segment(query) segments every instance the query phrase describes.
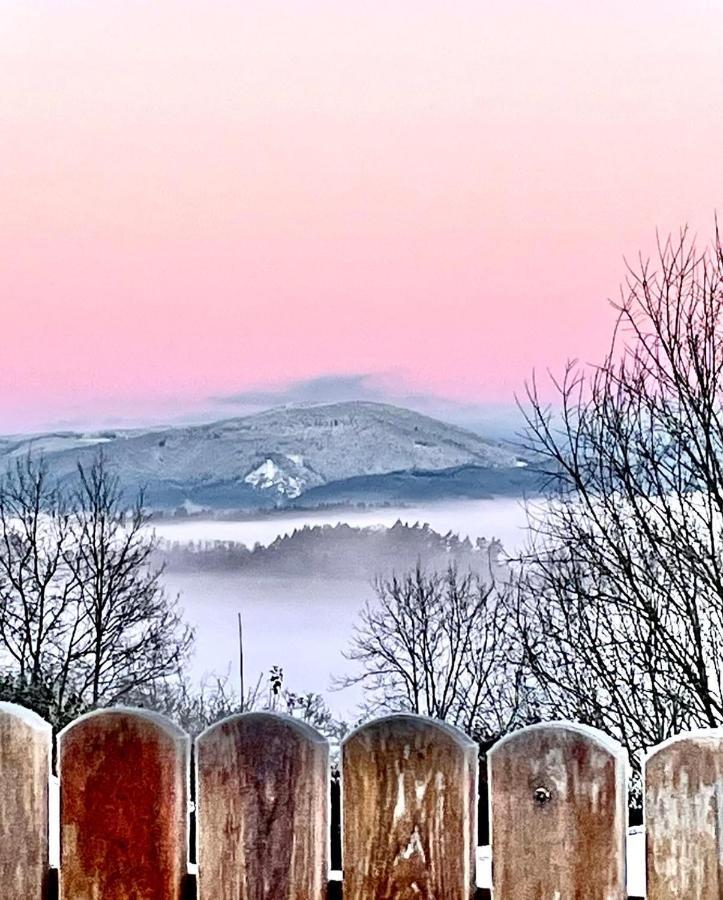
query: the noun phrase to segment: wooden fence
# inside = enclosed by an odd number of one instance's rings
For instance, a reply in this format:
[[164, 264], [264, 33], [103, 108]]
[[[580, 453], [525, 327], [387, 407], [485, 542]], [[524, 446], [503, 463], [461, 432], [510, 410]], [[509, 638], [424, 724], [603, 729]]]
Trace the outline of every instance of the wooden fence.
[[[233, 716], [206, 730], [195, 742], [164, 717], [146, 711], [116, 708], [81, 716], [57, 736], [57, 764], [60, 789], [60, 866], [51, 869], [49, 858], [52, 729], [24, 708], [0, 703], [0, 881], [2, 900], [41, 900], [59, 891], [63, 900], [311, 900], [343, 895], [345, 900], [466, 900], [483, 894], [476, 887], [478, 746], [456, 728], [420, 716], [396, 715], [374, 720], [348, 735], [341, 748], [343, 883], [329, 882], [329, 747], [309, 725], [271, 712]], [[626, 897], [626, 759], [621, 747], [596, 730], [564, 722], [527, 727], [497, 742], [488, 755], [493, 897], [497, 900], [621, 900]], [[723, 895], [723, 731], [684, 734], [655, 748], [645, 762], [645, 785], [647, 896], [652, 900], [719, 900]], [[198, 860], [197, 875], [189, 876], [189, 853]], [[189, 825], [191, 809], [196, 811], [192, 841]]]

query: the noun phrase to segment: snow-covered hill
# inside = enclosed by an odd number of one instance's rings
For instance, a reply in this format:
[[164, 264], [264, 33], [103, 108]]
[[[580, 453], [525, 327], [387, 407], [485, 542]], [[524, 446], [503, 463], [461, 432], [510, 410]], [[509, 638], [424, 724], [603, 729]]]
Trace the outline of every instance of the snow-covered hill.
[[511, 448], [459, 428], [402, 408], [369, 402], [349, 402], [275, 409], [255, 415], [200, 425], [140, 431], [106, 431], [95, 434], [52, 434], [0, 442], [0, 461], [7, 463], [30, 450], [43, 453], [53, 474], [61, 478], [73, 475], [78, 461], [89, 462], [100, 447], [128, 490], [145, 485], [149, 502], [159, 506], [175, 506], [190, 502], [216, 507], [247, 508], [271, 506], [300, 498], [310, 489], [326, 487], [325, 498], [329, 501], [329, 485], [362, 476], [382, 476], [391, 473], [452, 470], [467, 466], [483, 470], [511, 471], [522, 463]]

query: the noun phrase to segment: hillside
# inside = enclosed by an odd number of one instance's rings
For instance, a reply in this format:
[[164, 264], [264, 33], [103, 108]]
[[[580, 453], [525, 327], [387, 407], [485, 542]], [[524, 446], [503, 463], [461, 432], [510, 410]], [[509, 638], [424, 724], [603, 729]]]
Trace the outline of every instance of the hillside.
[[[0, 442], [0, 463], [8, 464], [28, 452], [43, 452], [52, 474], [62, 479], [72, 476], [79, 461], [89, 463], [100, 447], [128, 491], [145, 485], [149, 503], [162, 509], [185, 505], [249, 509], [303, 502], [308, 494], [310, 504], [336, 502], [334, 484], [343, 486], [340, 497], [351, 491], [355, 502], [364, 502], [364, 485], [349, 480], [372, 477], [371, 494], [389, 494], [382, 481], [391, 474], [398, 480], [400, 473], [431, 473], [469, 469], [483, 473], [489, 494], [494, 492], [495, 478], [507, 483], [511, 472], [519, 476], [522, 464], [512, 449], [463, 429], [402, 408], [369, 402], [348, 402], [327, 405], [288, 407], [202, 425], [129, 431], [107, 431], [88, 434], [56, 433]], [[322, 489], [316, 500], [312, 491]]]

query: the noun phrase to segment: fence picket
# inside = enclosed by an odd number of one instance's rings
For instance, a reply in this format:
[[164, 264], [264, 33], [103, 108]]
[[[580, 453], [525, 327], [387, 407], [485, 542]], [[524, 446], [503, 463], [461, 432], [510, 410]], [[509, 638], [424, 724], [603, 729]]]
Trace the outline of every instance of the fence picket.
[[[329, 858], [329, 746], [324, 739], [304, 722], [274, 713], [247, 713], [218, 722], [197, 739], [199, 879], [197, 893], [188, 870], [189, 737], [167, 719], [150, 711], [112, 708], [82, 716], [58, 735], [61, 835], [60, 900], [251, 900], [318, 900], [340, 896], [336, 875], [327, 886]], [[351, 733], [342, 744], [343, 891], [345, 900], [468, 900], [475, 894], [477, 818], [478, 746], [460, 731], [438, 720], [403, 713], [374, 720]], [[601, 732], [567, 721], [530, 726], [501, 739], [488, 752], [493, 894], [495, 900], [566, 900], [623, 900], [626, 895], [626, 757], [621, 747]], [[719, 900], [723, 893], [723, 728], [683, 734], [652, 749], [645, 763], [647, 900]], [[49, 869], [49, 823], [51, 727], [32, 712], [9, 703], [0, 703], [0, 886], [3, 900], [46, 900], [55, 895], [55, 869]], [[632, 836], [634, 891], [642, 894], [642, 833]], [[479, 857], [483, 876], [490, 857]]]
[[623, 750], [599, 730], [562, 722], [530, 726], [499, 740], [489, 753], [493, 889], [495, 900], [518, 900], [522, 898], [575, 898], [579, 900], [620, 900], [626, 896], [625, 850], [627, 809], [625, 756]]
[[645, 806], [647, 841], [646, 862], [649, 900], [683, 900], [690, 897], [699, 900], [718, 900], [723, 894], [723, 730], [711, 730], [706, 732], [684, 734], [658, 745], [648, 755], [645, 765]]
[[0, 707], [0, 882], [3, 900], [40, 900], [46, 896], [49, 872], [48, 853], [48, 801], [52, 734], [50, 725], [31, 711], [11, 703], [1, 702]]
[[343, 875], [345, 900], [396, 900], [409, 897], [418, 900], [468, 900], [475, 892], [478, 745], [458, 730], [439, 721], [411, 715], [394, 715], [370, 722], [349, 735], [343, 743]]
[[179, 900], [187, 867], [188, 779], [188, 736], [163, 716], [143, 710], [115, 708], [87, 714], [72, 723], [59, 734], [59, 762], [61, 793], [61, 854], [60, 887], [62, 900], [101, 900]]
[[329, 750], [327, 741], [308, 725], [290, 717], [271, 713], [248, 713], [224, 719], [201, 734], [196, 742], [198, 858], [198, 900], [322, 900], [326, 894], [328, 872], [329, 816]]

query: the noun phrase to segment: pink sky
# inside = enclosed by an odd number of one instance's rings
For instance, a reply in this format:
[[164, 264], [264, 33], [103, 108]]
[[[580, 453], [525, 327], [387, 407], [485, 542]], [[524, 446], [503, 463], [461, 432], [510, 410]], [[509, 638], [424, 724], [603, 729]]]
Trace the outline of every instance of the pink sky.
[[536, 366], [559, 369], [567, 357], [597, 358], [606, 340], [611, 315], [606, 303], [624, 275], [622, 257], [651, 247], [656, 232], [689, 223], [707, 240], [716, 210], [723, 211], [723, 9], [719, 2], [430, 2], [279, 2], [6, 0], [0, 13], [0, 349], [0, 432], [46, 427], [62, 421], [181, 415], [218, 395], [322, 374], [394, 372], [410, 387], [466, 401], [506, 401]]

